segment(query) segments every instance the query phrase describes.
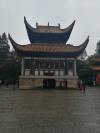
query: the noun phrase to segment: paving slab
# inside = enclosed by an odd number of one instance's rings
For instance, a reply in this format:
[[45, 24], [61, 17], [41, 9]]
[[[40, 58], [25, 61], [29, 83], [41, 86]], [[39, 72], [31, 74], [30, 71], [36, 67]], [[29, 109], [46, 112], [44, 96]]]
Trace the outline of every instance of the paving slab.
[[86, 92], [84, 93], [79, 90], [66, 90], [48, 89], [28, 90], [18, 90], [17, 88], [13, 90], [12, 86], [8, 87], [3, 86], [1, 87], [0, 88], [0, 133], [100, 133], [100, 88], [92, 87], [91, 88], [87, 87]]

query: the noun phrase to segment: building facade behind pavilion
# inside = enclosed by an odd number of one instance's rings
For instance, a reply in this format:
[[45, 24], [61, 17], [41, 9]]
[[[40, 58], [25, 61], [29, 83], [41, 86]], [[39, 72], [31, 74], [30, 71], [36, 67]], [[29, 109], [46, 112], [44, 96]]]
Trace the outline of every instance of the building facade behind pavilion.
[[77, 88], [77, 83], [78, 79], [76, 67], [76, 61], [79, 56], [83, 53], [88, 43], [89, 39], [89, 36], [82, 44], [78, 46], [74, 46], [70, 44], [66, 44], [69, 38], [75, 23], [75, 21], [69, 26], [67, 28], [63, 29], [60, 28], [60, 24], [57, 26], [51, 26], [50, 27], [49, 22], [47, 26], [42, 26], [37, 23], [36, 24], [36, 28], [32, 27], [27, 21], [25, 17], [24, 16], [24, 21], [26, 28], [29, 40], [30, 40], [30, 44], [22, 45], [18, 44], [14, 41], [10, 35], [9, 34], [9, 38], [14, 48], [18, 55], [22, 58], [21, 69], [21, 74], [19, 78], [19, 88], [24, 89], [29, 89], [41, 87], [46, 88], [54, 88], [58, 87], [71, 88]]

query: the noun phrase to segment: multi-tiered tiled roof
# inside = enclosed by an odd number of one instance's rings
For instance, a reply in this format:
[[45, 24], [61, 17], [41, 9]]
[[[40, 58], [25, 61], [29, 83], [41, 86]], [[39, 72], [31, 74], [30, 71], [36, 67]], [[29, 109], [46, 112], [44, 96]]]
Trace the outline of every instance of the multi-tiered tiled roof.
[[24, 20], [27, 32], [30, 42], [30, 44], [22, 45], [18, 44], [12, 39], [10, 35], [9, 34], [9, 38], [13, 46], [17, 53], [21, 56], [25, 56], [42, 57], [58, 57], [65, 58], [69, 57], [70, 58], [77, 57], [81, 54], [82, 54], [86, 47], [89, 41], [89, 36], [81, 45], [77, 46], [74, 46], [70, 44], [65, 45], [68, 40], [72, 31], [73, 27], [75, 23], [75, 21], [69, 26], [67, 28], [63, 29], [60, 28], [60, 25], [56, 26], [49, 26], [49, 23], [48, 26], [40, 26], [37, 24], [36, 23], [36, 28], [33, 28], [26, 20], [26, 18], [24, 18]]

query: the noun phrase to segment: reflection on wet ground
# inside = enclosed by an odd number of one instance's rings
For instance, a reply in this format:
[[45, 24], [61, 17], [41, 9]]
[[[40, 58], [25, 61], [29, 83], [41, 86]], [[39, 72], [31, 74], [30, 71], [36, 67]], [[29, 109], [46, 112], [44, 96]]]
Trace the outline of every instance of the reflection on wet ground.
[[0, 133], [100, 133], [100, 88], [87, 88], [85, 93], [83, 93], [78, 90], [64, 90], [58, 89], [60, 90], [53, 89], [49, 89], [29, 90], [21, 90], [9, 88], [1, 87], [0, 90]]

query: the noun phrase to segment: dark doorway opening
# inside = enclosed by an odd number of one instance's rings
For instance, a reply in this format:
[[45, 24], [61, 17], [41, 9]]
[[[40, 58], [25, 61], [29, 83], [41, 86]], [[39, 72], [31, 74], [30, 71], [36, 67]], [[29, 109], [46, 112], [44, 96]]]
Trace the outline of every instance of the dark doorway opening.
[[44, 79], [43, 82], [43, 88], [55, 88], [56, 87], [56, 83], [55, 79]]

